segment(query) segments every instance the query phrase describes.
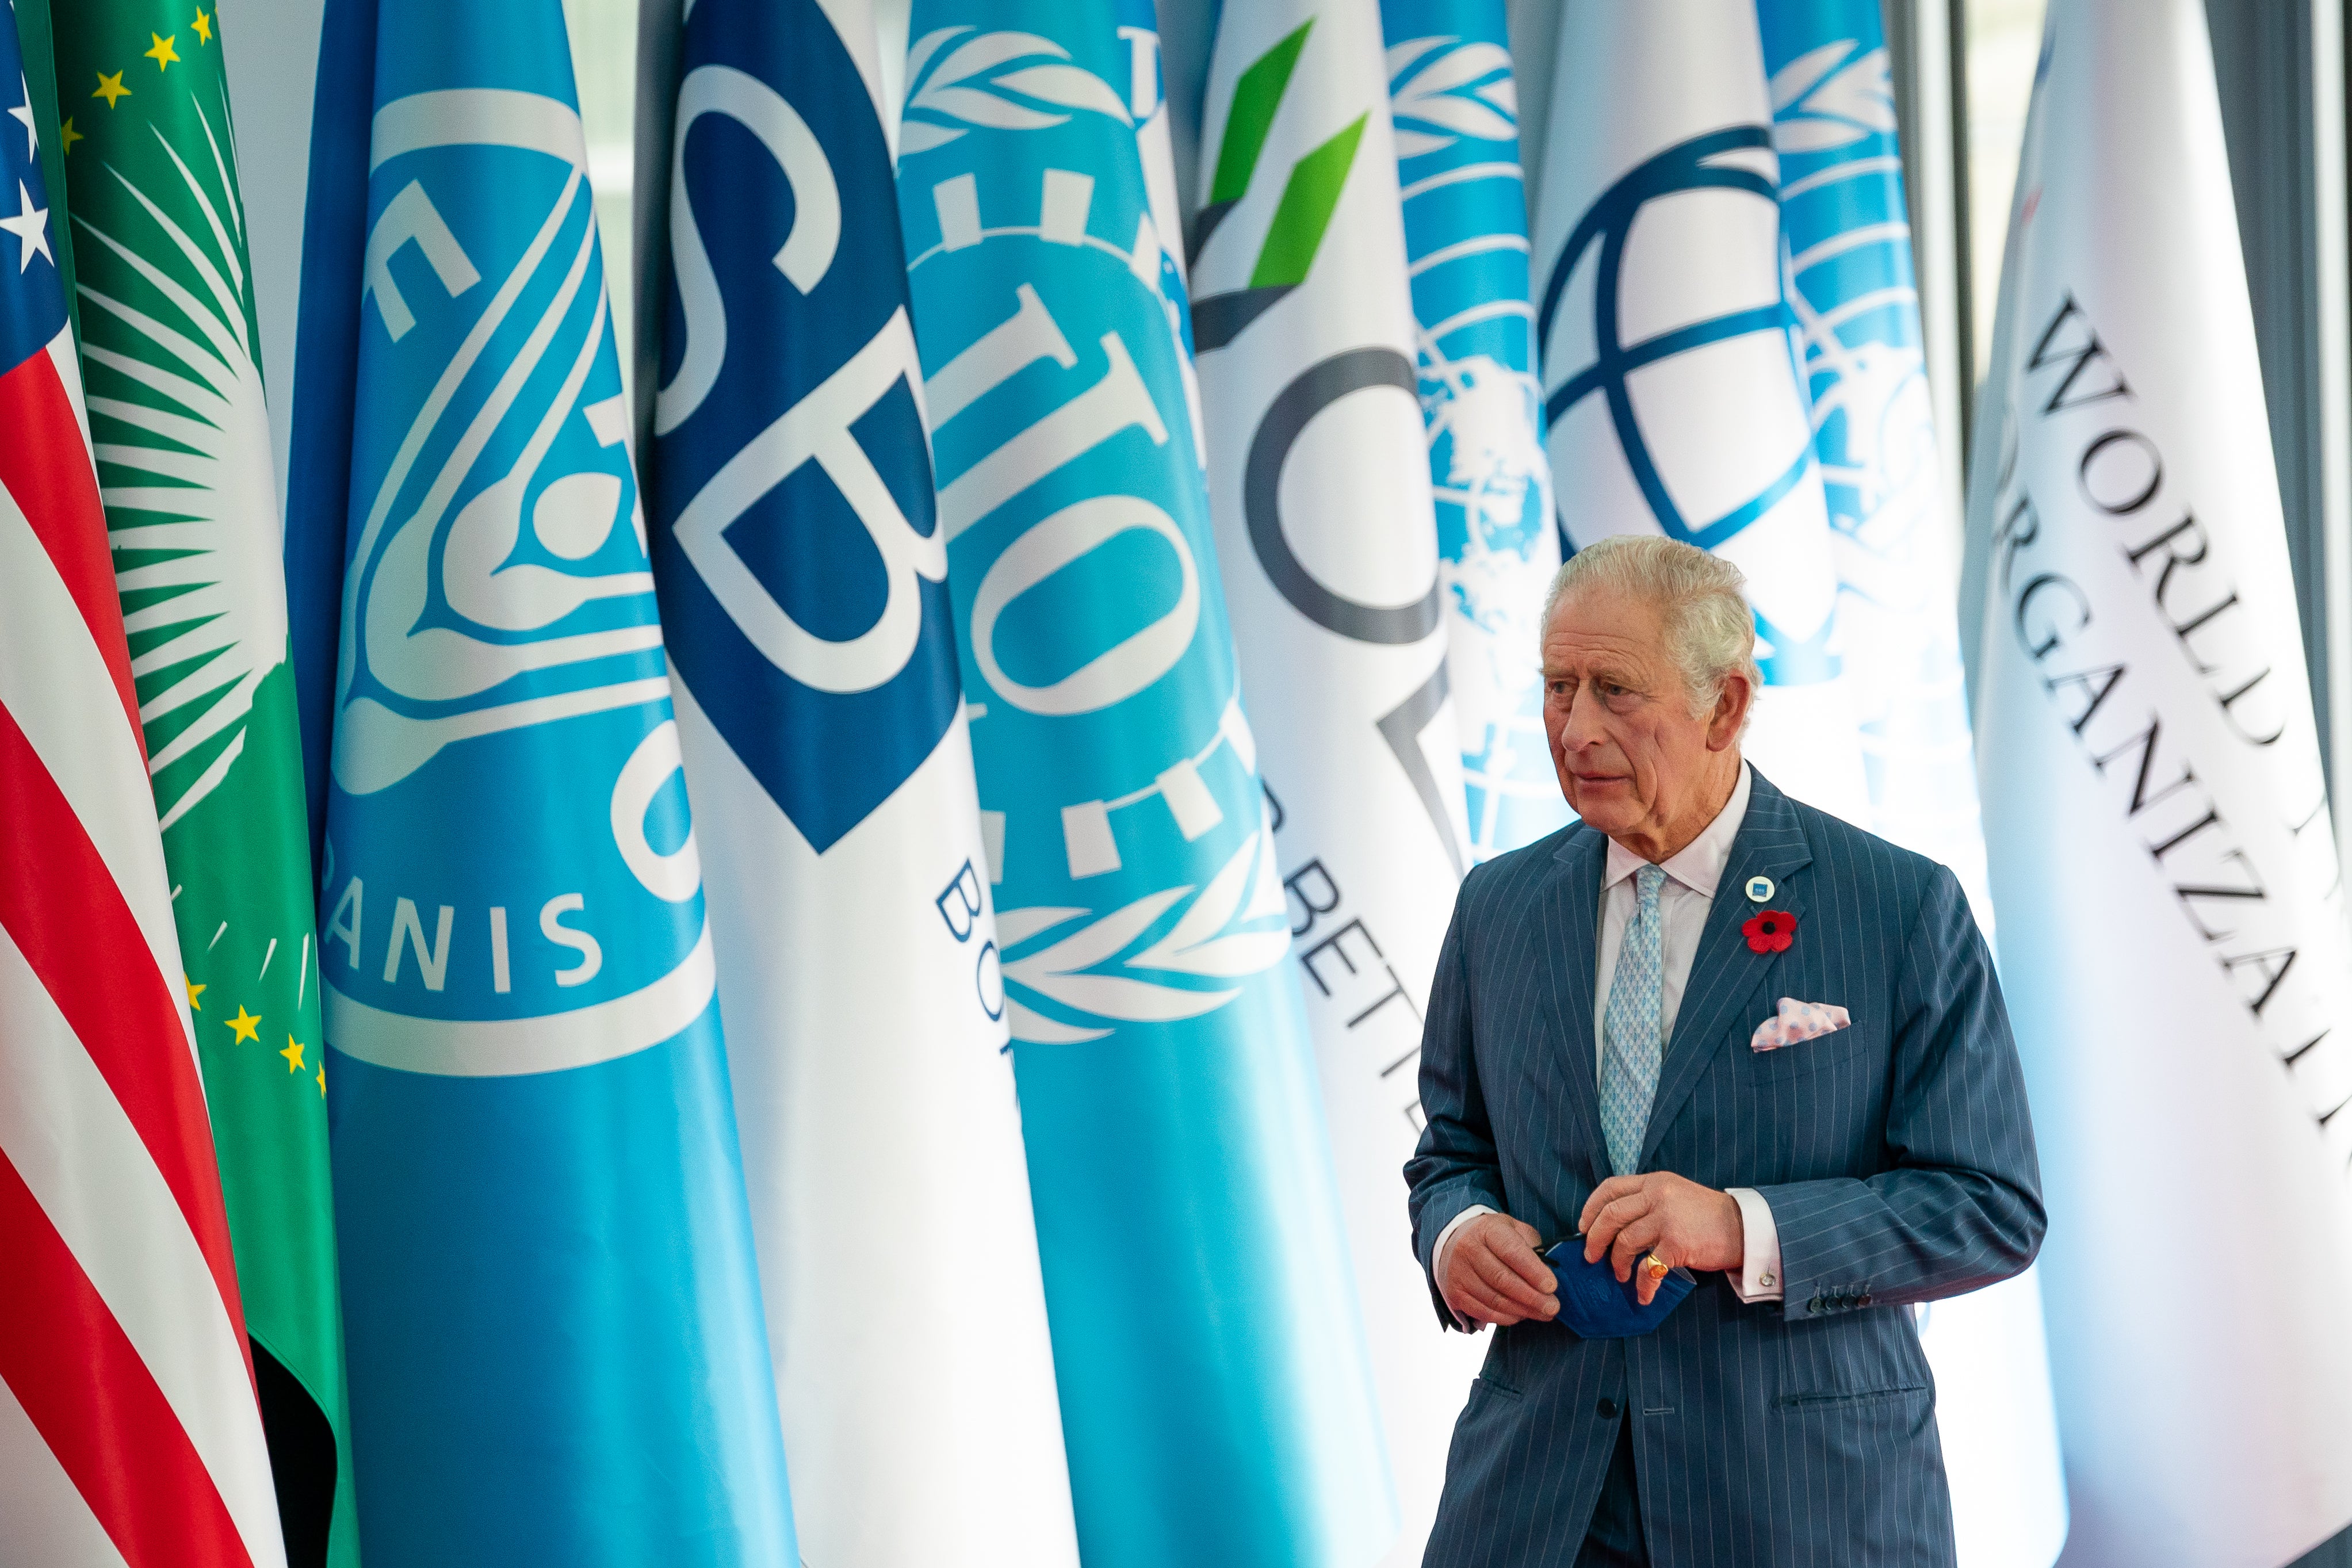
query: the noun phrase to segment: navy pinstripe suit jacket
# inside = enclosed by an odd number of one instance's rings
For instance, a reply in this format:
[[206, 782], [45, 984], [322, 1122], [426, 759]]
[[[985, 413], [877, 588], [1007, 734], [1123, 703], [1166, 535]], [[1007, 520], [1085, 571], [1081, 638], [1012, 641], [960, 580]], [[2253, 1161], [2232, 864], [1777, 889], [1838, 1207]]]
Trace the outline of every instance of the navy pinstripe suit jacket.
[[[1560, 1325], [1531, 1322], [1498, 1330], [1456, 1429], [1425, 1568], [1570, 1568], [1583, 1540], [1622, 1413], [1633, 1421], [1643, 1524], [1658, 1568], [1949, 1567], [1955, 1552], [1928, 1369], [1907, 1304], [1969, 1291], [2024, 1269], [2046, 1225], [2021, 1067], [1987, 950], [1949, 870], [1783, 795], [1759, 773], [1667, 1045], [1639, 1169], [1675, 1172], [1712, 1188], [1755, 1187], [1772, 1208], [1781, 1248], [1785, 1303], [1742, 1304], [1724, 1276], [1710, 1274], [1652, 1336], [1585, 1342]], [[1475, 869], [1464, 884], [1432, 989], [1419, 1081], [1428, 1125], [1405, 1174], [1423, 1268], [1446, 1223], [1473, 1203], [1488, 1204], [1553, 1237], [1567, 1237], [1608, 1167], [1597, 1096], [1594, 984], [1605, 837], [1579, 824]], [[1770, 1052], [1751, 1051], [1749, 1037], [1783, 995], [1846, 1006], [1850, 1027]], [[1759, 873], [1777, 884], [1770, 905], [1796, 915], [1794, 945], [1780, 954], [1751, 952], [1738, 929], [1753, 910], [1740, 890]]]

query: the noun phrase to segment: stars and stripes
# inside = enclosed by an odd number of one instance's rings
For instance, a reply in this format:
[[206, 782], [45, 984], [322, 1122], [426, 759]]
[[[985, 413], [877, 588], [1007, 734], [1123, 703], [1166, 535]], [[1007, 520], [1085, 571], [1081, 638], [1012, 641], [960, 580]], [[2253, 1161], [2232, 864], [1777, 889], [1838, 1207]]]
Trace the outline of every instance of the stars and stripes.
[[[63, 1564], [278, 1566], [285, 1562], [184, 982], [126, 645], [38, 163], [15, 134], [0, 134], [0, 190], [18, 198], [0, 223], [0, 1519], [29, 1561]], [[0, 81], [21, 73], [13, 28], [0, 27]]]

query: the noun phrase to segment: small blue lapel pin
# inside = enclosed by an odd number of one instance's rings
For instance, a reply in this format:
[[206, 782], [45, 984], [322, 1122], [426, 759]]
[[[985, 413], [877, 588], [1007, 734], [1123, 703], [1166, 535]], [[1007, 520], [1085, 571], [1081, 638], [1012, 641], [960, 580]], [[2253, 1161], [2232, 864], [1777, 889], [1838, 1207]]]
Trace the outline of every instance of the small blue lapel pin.
[[1770, 900], [1775, 890], [1775, 885], [1769, 878], [1759, 875], [1749, 879], [1745, 885], [1745, 895], [1750, 901], [1760, 905]]

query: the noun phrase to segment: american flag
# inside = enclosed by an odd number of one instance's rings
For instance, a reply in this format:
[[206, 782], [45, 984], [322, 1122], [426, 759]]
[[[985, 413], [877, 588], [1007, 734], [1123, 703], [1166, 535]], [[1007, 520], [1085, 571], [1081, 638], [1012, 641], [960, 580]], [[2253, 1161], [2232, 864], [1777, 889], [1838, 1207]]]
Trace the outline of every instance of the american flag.
[[199, 1068], [179, 944], [55, 247], [60, 219], [47, 194], [12, 8], [0, 22], [0, 1556], [40, 1564], [280, 1568], [285, 1560]]

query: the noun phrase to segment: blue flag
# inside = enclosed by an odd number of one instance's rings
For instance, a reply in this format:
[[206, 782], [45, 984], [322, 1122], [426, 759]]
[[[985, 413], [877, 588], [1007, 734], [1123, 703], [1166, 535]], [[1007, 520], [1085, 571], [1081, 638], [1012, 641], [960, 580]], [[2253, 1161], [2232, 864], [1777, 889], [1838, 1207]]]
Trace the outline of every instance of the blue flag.
[[[327, 51], [372, 50], [373, 114], [363, 167], [313, 164], [313, 180], [364, 179], [367, 197], [358, 281], [321, 279], [320, 310], [357, 308], [341, 327], [322, 315], [312, 342], [350, 341], [351, 426], [304, 439], [348, 441], [348, 516], [298, 513], [297, 528], [341, 527], [344, 548], [325, 823], [320, 970], [327, 1006], [334, 1166], [363, 1548], [371, 1563], [785, 1564], [796, 1558], [714, 990], [715, 977], [561, 10], [556, 0], [484, 6], [446, 1], [384, 12], [381, 31], [326, 30]], [[304, 397], [332, 408], [333, 359], [306, 355]]]
[[654, 553], [708, 885], [736, 1103], [800, 1532], [809, 1561], [893, 1568], [1076, 1568], [1077, 1552], [971, 760], [926, 433], [890, 154], [878, 108], [877, 35], [865, 0], [699, 0], [682, 27], [668, 192], [667, 306], [647, 475]]
[[[1910, 240], [1890, 62], [1877, 0], [1762, 0], [1758, 8], [1771, 91], [1790, 308], [1798, 322], [1840, 594], [1839, 623], [1875, 832], [1952, 868], [1989, 933], [1993, 921], [1958, 628], [1958, 531], [1940, 467]], [[1963, 1568], [2047, 1565], [2066, 1539], [2067, 1517], [2037, 1278], [2033, 1272], [1924, 1309], [1919, 1327], [1938, 1389], [1938, 1416]]]
[[1188, 383], [1187, 314], [1166, 146], [1153, 15], [1149, 0], [919, 0], [912, 19], [899, 193], [972, 732], [1081, 1550], [1091, 1564], [1362, 1564], [1392, 1531], [1374, 1407], [1297, 983], [1287, 970], [1288, 921], [1222, 598]]
[[1538, 840], [1570, 820], [1543, 728], [1538, 641], [1542, 604], [1561, 554], [1542, 438], [1542, 389], [1537, 375], [1529, 285], [1528, 205], [1518, 155], [1517, 101], [1503, 0], [1382, 0], [1402, 204], [1418, 335], [1419, 391], [1429, 437], [1432, 485], [1445, 597], [1449, 684], [1460, 729], [1471, 858], [1480, 860]]
[[1940, 465], [1915, 279], [1888, 57], [1875, 0], [1763, 0], [1759, 9], [1774, 107], [1784, 238], [1791, 258], [1790, 306], [1801, 331], [1821, 470], [1841, 588], [1840, 635], [1859, 723], [1874, 830], [1955, 868], [1981, 918], [1990, 917], [1957, 625], [1958, 535]]

